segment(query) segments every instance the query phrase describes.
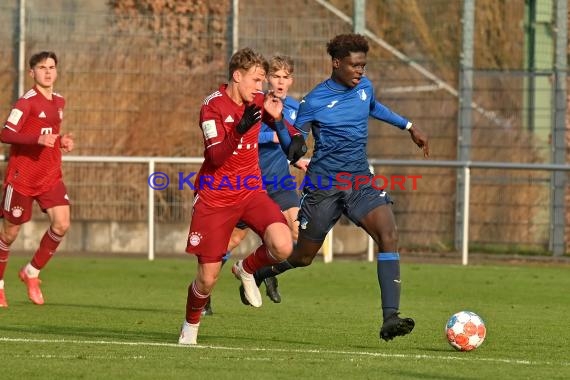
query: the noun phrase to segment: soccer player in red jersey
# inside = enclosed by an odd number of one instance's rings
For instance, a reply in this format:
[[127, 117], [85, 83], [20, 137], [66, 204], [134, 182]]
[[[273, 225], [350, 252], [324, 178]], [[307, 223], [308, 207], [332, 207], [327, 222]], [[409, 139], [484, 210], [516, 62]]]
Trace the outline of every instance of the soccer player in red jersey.
[[282, 262], [291, 254], [293, 243], [287, 222], [278, 205], [270, 199], [263, 187], [258, 154], [258, 137], [262, 121], [275, 128], [278, 134], [285, 132], [287, 138], [305, 141], [301, 135], [290, 137], [288, 131], [294, 131], [290, 125], [286, 125], [282, 115], [283, 104], [280, 99], [272, 94], [264, 95], [261, 90], [268, 71], [268, 62], [259, 54], [248, 48], [237, 51], [231, 58], [229, 65], [229, 81], [205, 99], [200, 112], [200, 125], [204, 138], [204, 162], [195, 181], [195, 196], [186, 251], [198, 257], [198, 270], [195, 280], [189, 285], [185, 318], [179, 338], [179, 344], [196, 344], [201, 313], [217, 280], [231, 234], [237, 222], [241, 220], [262, 238], [263, 244], [247, 257], [234, 265], [232, 272], [242, 282], [246, 297], [252, 306], [260, 307], [262, 303], [261, 295], [252, 274], [258, 269], [272, 263]]
[[3, 220], [0, 231], [0, 307], [7, 307], [3, 278], [8, 259], [10, 246], [17, 238], [21, 225], [29, 221], [32, 215], [32, 205], [34, 200], [49, 217], [50, 226], [41, 239], [40, 244], [31, 261], [20, 270], [19, 277], [27, 286], [28, 296], [33, 303], [40, 305], [45, 302], [40, 288], [39, 274], [53, 255], [70, 225], [70, 203], [62, 177], [61, 165], [63, 152], [70, 152], [73, 148], [74, 143], [72, 134], [61, 134], [61, 125], [65, 103], [64, 98], [52, 90], [57, 77], [57, 57], [55, 53], [44, 51], [32, 56], [29, 61], [30, 68], [29, 72], [34, 81], [34, 86], [19, 99], [12, 109], [0, 134], [0, 141], [11, 145], [9, 159], [5, 177], [1, 213]]

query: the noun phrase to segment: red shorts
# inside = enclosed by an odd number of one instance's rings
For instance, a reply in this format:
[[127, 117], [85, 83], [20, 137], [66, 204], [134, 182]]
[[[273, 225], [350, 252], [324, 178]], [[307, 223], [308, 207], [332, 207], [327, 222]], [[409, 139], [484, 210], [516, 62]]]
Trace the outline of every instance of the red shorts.
[[209, 263], [220, 262], [225, 254], [233, 230], [239, 220], [244, 221], [258, 236], [263, 237], [268, 226], [277, 222], [287, 224], [286, 220], [277, 204], [264, 192], [256, 192], [239, 204], [226, 207], [209, 207], [203, 203], [199, 197], [195, 200], [187, 243], [186, 252], [197, 255], [199, 263]]
[[2, 202], [2, 214], [1, 216], [13, 224], [20, 225], [30, 220], [32, 215], [32, 204], [35, 199], [44, 213], [52, 207], [70, 204], [66, 188], [63, 182], [59, 181], [47, 192], [34, 196], [29, 196], [19, 193], [9, 183], [5, 187]]

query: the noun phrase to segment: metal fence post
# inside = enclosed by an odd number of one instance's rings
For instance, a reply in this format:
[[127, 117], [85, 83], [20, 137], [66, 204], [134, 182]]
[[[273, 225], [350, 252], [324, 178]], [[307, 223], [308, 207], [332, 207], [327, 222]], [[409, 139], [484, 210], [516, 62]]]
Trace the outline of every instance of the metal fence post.
[[[566, 122], [567, 100], [567, 61], [568, 21], [567, 17], [568, 13], [568, 7], [567, 0], [556, 0], [556, 30], [554, 80], [554, 105], [554, 119], [552, 137], [552, 162], [555, 164], [566, 164]], [[561, 171], [553, 171], [552, 177], [551, 226], [551, 248], [554, 256], [562, 256], [566, 250], [565, 234], [566, 222], [566, 207], [565, 203], [566, 183], [567, 174]]]
[[[459, 106], [457, 143], [458, 147], [457, 156], [457, 161], [467, 161], [470, 159], [472, 124], [473, 75], [474, 30], [475, 8], [475, 0], [464, 0], [462, 24], [462, 49], [460, 67], [459, 92]], [[465, 219], [463, 214], [465, 207], [463, 203], [465, 198], [466, 186], [464, 175], [465, 171], [457, 169], [456, 202], [455, 235], [455, 249], [460, 250], [464, 245], [465, 236], [463, 236]]]

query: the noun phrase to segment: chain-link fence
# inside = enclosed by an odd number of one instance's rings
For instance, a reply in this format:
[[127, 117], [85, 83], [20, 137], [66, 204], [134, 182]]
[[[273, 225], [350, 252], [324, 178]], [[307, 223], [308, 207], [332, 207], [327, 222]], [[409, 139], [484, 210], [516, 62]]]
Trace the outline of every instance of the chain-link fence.
[[[0, 44], [4, 58], [0, 63], [0, 113], [6, 115], [19, 92], [18, 48], [23, 47], [26, 59], [37, 50], [54, 50], [60, 56], [58, 90], [67, 100], [63, 129], [75, 133], [77, 155], [201, 157], [203, 140], [197, 122], [201, 100], [227, 79], [227, 61], [234, 48], [250, 46], [269, 56], [278, 52], [292, 56], [296, 63], [293, 95], [300, 97], [330, 74], [330, 59], [326, 54], [326, 43], [337, 34], [352, 31], [353, 0], [265, 2], [260, 0], [211, 2], [196, 0], [169, 2], [147, 0], [129, 1], [26, 0], [23, 21], [19, 1], [11, 0], [0, 4]], [[471, 160], [484, 161], [550, 163], [552, 158], [553, 95], [555, 90], [556, 1], [476, 1], [473, 37], [473, 109], [469, 148]], [[464, 2], [459, 0], [368, 0], [365, 7], [366, 34], [370, 42], [367, 71], [380, 101], [422, 126], [430, 135], [433, 160], [459, 160], [460, 90]], [[551, 173], [540, 171], [504, 172], [490, 169], [474, 171], [472, 181], [471, 243], [483, 249], [551, 249]], [[396, 215], [404, 248], [453, 250], [457, 216], [457, 170], [449, 168], [375, 167], [375, 171], [391, 175], [422, 174], [417, 192], [394, 190]], [[66, 182], [74, 200], [73, 217], [76, 221], [135, 223], [144, 220], [147, 204], [146, 170], [143, 165], [65, 163]], [[371, 119], [368, 150], [372, 159], [420, 159], [420, 154], [406, 134]], [[192, 194], [176, 191], [155, 193], [157, 223], [187, 224]], [[171, 165], [163, 169], [175, 173], [189, 168]], [[570, 232], [566, 228], [565, 239], [567, 248]], [[32, 83], [26, 78], [25, 89]]]

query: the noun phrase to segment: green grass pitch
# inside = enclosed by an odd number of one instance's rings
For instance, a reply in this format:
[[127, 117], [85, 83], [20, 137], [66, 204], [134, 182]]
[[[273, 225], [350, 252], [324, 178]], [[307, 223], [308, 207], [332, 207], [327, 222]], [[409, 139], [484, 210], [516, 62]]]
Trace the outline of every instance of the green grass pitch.
[[[143, 259], [116, 258], [55, 257], [42, 274], [45, 306], [30, 304], [16, 273], [26, 258], [14, 255], [9, 263], [5, 280], [9, 308], [0, 310], [0, 378], [5, 379], [177, 379], [331, 379], [565, 379], [570, 378], [570, 297], [570, 266], [470, 266], [403, 263], [402, 315], [415, 317], [416, 327], [411, 335], [386, 342], [379, 340], [380, 306], [375, 264], [366, 262], [338, 261], [327, 265], [319, 261], [309, 267], [289, 272], [279, 279], [284, 302], [274, 305], [265, 296], [263, 308], [257, 309], [241, 305], [237, 290], [238, 284], [226, 264], [213, 295], [214, 316], [202, 318], [198, 348], [177, 345], [178, 331], [183, 319], [187, 285], [195, 273], [194, 257], [160, 258], [152, 262]], [[444, 326], [450, 314], [465, 309], [477, 312], [485, 320], [488, 332], [486, 340], [475, 352], [455, 352], [444, 339]]]

